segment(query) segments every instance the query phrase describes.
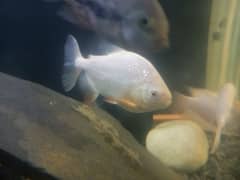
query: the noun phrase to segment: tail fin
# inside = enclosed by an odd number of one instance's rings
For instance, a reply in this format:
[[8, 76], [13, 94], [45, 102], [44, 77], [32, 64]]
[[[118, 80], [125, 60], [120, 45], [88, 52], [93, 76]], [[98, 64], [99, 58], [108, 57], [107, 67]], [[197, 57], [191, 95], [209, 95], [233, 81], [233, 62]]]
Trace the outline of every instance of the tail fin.
[[80, 67], [79, 67], [81, 59], [83, 59], [82, 55], [81, 55], [77, 41], [72, 35], [68, 35], [65, 45], [64, 54], [64, 62], [62, 80], [62, 84], [65, 91], [70, 91], [75, 85], [78, 78], [80, 74]]

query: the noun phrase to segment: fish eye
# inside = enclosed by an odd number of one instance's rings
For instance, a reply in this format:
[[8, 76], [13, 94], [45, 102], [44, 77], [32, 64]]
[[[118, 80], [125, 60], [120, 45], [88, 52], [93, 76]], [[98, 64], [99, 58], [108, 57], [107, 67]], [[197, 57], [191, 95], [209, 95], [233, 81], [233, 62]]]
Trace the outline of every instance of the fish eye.
[[146, 27], [149, 23], [149, 19], [145, 17], [141, 17], [143, 18], [140, 18], [138, 24], [139, 22], [139, 26], [144, 27]]
[[158, 96], [157, 95], [157, 91], [151, 91], [151, 95], [154, 97]]

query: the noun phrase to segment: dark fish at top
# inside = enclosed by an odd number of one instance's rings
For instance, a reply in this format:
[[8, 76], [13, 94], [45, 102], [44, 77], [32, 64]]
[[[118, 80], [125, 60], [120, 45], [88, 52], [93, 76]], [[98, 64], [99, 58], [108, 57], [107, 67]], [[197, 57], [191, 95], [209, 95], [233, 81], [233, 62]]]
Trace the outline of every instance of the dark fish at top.
[[169, 34], [169, 26], [168, 21], [163, 9], [157, 0], [43, 0], [47, 2], [62, 2], [63, 4], [62, 9], [59, 10], [58, 14], [66, 20], [82, 28], [85, 28], [93, 31], [114, 43], [119, 45], [124, 48], [132, 50], [139, 50], [158, 51], [163, 48], [167, 48], [169, 45], [168, 32]]

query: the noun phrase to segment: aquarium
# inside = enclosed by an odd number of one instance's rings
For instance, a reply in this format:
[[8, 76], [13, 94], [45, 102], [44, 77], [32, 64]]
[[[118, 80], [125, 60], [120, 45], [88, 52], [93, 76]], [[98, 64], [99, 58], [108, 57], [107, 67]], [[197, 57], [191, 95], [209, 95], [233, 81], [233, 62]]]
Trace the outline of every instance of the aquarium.
[[109, 0], [47, 0], [29, 1], [7, 0], [0, 2], [0, 80], [1, 84], [0, 97], [0, 179], [22, 179], [113, 180], [179, 180], [183, 179], [198, 180], [210, 180], [214, 179], [233, 180], [240, 179], [240, 66], [240, 54], [238, 50], [240, 43], [240, 1], [236, 0]]

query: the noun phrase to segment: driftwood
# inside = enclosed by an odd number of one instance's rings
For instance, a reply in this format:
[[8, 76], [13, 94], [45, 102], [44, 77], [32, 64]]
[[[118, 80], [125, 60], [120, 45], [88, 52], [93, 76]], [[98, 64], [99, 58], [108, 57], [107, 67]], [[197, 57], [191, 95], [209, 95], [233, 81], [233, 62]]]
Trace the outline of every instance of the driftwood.
[[[22, 80], [17, 79], [4, 74], [0, 74], [1, 87], [0, 92], [0, 162], [8, 163], [11, 159], [3, 160], [11, 156], [41, 172], [47, 174], [44, 179], [91, 180], [153, 180], [157, 179], [168, 180], [176, 180], [183, 178], [171, 170], [165, 167], [147, 152], [144, 147], [138, 144], [132, 136], [115, 119], [105, 112], [96, 107], [89, 108], [70, 98], [66, 97], [44, 87]], [[24, 172], [24, 166], [18, 163]], [[38, 179], [38, 175], [31, 179]]]

